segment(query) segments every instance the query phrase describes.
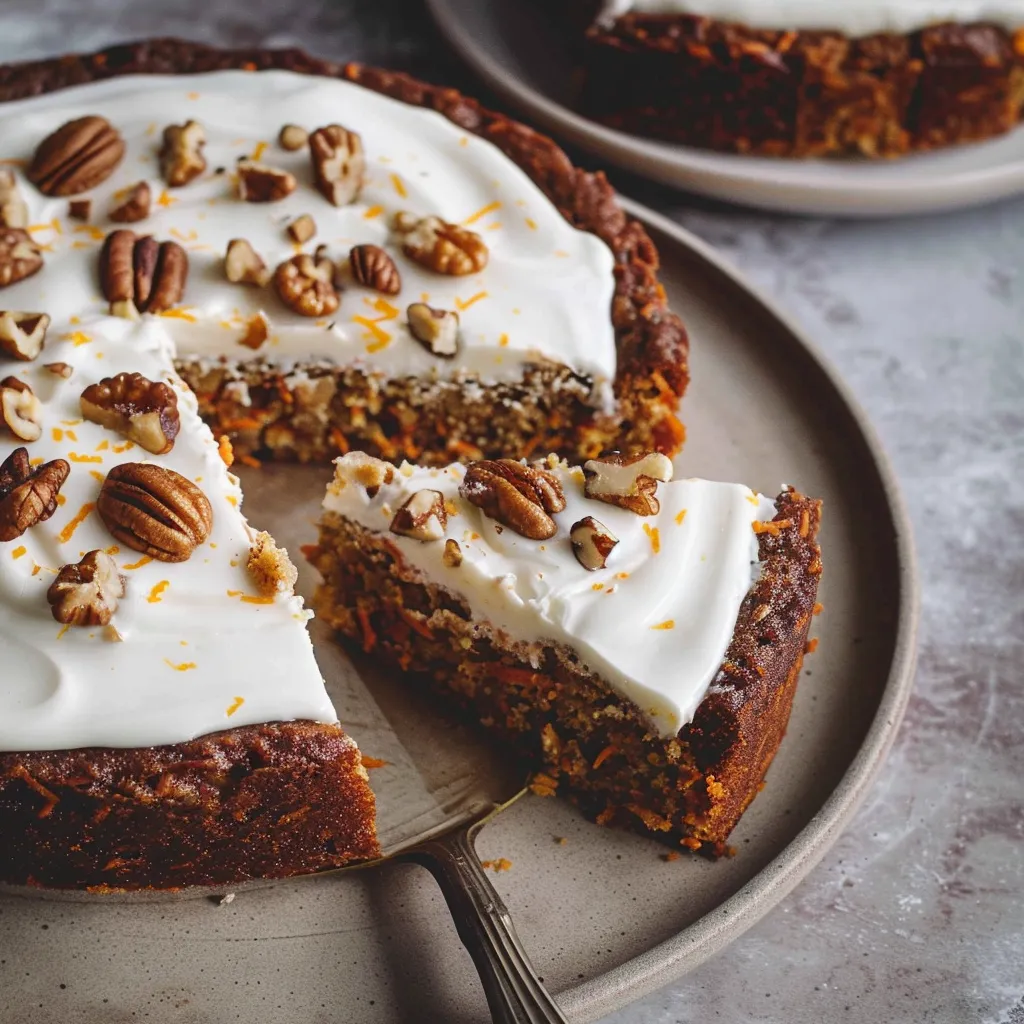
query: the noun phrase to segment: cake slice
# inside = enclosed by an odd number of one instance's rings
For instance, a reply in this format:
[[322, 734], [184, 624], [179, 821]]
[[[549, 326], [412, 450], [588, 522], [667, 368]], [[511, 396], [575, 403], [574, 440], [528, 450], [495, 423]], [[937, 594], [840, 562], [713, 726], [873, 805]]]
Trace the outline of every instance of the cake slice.
[[667, 841], [719, 853], [743, 811], [757, 792], [786, 728], [815, 606], [822, 561], [817, 543], [821, 503], [787, 488], [774, 501], [739, 485], [672, 479], [672, 463], [661, 454], [605, 456], [575, 468], [552, 457], [540, 463], [489, 460], [439, 469], [393, 466], [355, 452], [338, 460], [325, 501], [319, 543], [309, 556], [324, 577], [314, 607], [344, 638], [435, 687], [507, 740], [533, 771], [535, 792], [564, 791], [596, 820], [648, 830]]

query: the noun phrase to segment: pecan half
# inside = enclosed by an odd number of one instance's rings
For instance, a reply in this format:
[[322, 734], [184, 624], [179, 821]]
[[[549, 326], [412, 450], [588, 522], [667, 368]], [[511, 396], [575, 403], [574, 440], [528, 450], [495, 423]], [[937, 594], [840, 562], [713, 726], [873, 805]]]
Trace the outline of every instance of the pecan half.
[[435, 272], [452, 276], [463, 276], [481, 271], [486, 267], [489, 254], [488, 249], [482, 238], [474, 232], [431, 215], [420, 218], [406, 212], [399, 212], [394, 219], [394, 227], [401, 241], [403, 250], [409, 258]]
[[316, 223], [313, 217], [308, 214], [302, 214], [289, 224], [287, 228], [288, 233], [292, 240], [301, 245], [308, 241], [315, 236], [317, 229]]
[[119, 599], [125, 596], [127, 578], [119, 572], [114, 559], [105, 551], [95, 550], [86, 554], [79, 563], [63, 565], [47, 592], [47, 598], [54, 618], [60, 623], [76, 626], [106, 626], [117, 610]]
[[627, 509], [641, 516], [650, 516], [658, 513], [661, 505], [655, 495], [658, 482], [666, 482], [672, 479], [673, 469], [671, 461], [662, 453], [652, 452], [634, 456], [612, 453], [589, 461], [584, 465], [586, 497], [598, 500]]
[[0, 227], [19, 228], [27, 228], [29, 224], [29, 211], [18, 186], [17, 180], [13, 172], [5, 168], [0, 168]]
[[17, 228], [0, 228], [0, 288], [16, 283], [29, 277], [41, 270], [43, 266], [42, 250], [25, 229]]
[[167, 383], [151, 381], [140, 373], [123, 372], [86, 387], [80, 398], [81, 414], [87, 420], [119, 433], [152, 454], [165, 454], [172, 450], [180, 425], [177, 394]]
[[453, 358], [457, 355], [459, 346], [459, 315], [454, 312], [434, 308], [423, 302], [410, 304], [407, 310], [407, 321], [411, 335], [434, 355], [443, 358]]
[[349, 205], [357, 199], [364, 182], [366, 162], [361, 136], [336, 124], [316, 129], [308, 138], [315, 183], [322, 194], [335, 206]]
[[376, 245], [362, 244], [352, 248], [350, 252], [350, 267], [354, 278], [360, 285], [388, 295], [397, 295], [401, 288], [401, 277], [393, 259], [385, 250]]
[[16, 377], [9, 376], [0, 381], [0, 417], [14, 436], [24, 441], [31, 442], [38, 440], [42, 433], [43, 410], [42, 405], [28, 384]]
[[124, 157], [125, 143], [119, 132], [104, 118], [97, 116], [87, 116], [66, 123], [41, 142], [27, 171], [28, 178], [45, 194], [51, 196], [66, 196], [88, 191], [108, 178]]
[[184, 562], [208, 536], [213, 525], [213, 510], [205, 494], [191, 481], [174, 471], [149, 463], [124, 463], [113, 468], [102, 485], [97, 501], [97, 512], [111, 534], [122, 543], [155, 559], [167, 562]]
[[138, 237], [129, 229], [117, 229], [107, 236], [100, 254], [100, 280], [104, 296], [110, 303], [110, 313], [133, 319], [138, 312], [158, 313], [170, 309], [183, 298], [188, 272], [188, 255], [178, 243], [170, 241], [159, 243], [150, 236]]
[[169, 125], [164, 129], [161, 149], [159, 155], [161, 173], [168, 185], [172, 187], [180, 187], [188, 184], [205, 171], [207, 164], [202, 152], [206, 142], [205, 133], [202, 125], [192, 119], [181, 125]]
[[288, 151], [298, 151], [307, 145], [309, 135], [306, 129], [294, 124], [286, 124], [281, 129], [278, 138], [279, 145], [284, 149]]
[[225, 255], [224, 265], [225, 275], [230, 282], [262, 287], [270, 281], [271, 274], [264, 261], [256, 252], [246, 239], [234, 239], [229, 242]]
[[296, 178], [291, 174], [251, 160], [240, 161], [237, 167], [238, 181], [238, 195], [243, 201], [255, 203], [264, 203], [280, 201], [292, 193], [297, 186]]
[[609, 555], [619, 541], [604, 524], [588, 515], [572, 525], [570, 532], [570, 540], [575, 557], [582, 566], [590, 572], [605, 568]]
[[70, 466], [66, 461], [58, 459], [35, 468], [31, 467], [27, 449], [19, 446], [0, 466], [0, 543], [15, 540], [36, 524], [48, 520], [57, 508], [57, 497], [70, 472]]
[[133, 186], [124, 200], [114, 207], [109, 214], [110, 220], [116, 223], [135, 223], [148, 217], [151, 209], [151, 189], [147, 182], [141, 181]]
[[461, 496], [483, 510], [484, 514], [529, 539], [541, 540], [553, 537], [558, 529], [550, 514], [564, 509], [566, 504], [560, 481], [548, 471], [510, 459], [476, 461], [468, 466], [460, 490]]
[[330, 260], [303, 254], [299, 254], [281, 263], [274, 273], [274, 286], [282, 301], [293, 311], [303, 316], [316, 317], [330, 315], [339, 308], [339, 295], [332, 281], [334, 266]]
[[44, 346], [47, 331], [50, 324], [50, 318], [47, 314], [15, 311], [0, 311], [0, 351], [13, 358], [24, 361], [31, 361], [38, 357]]
[[423, 542], [435, 541], [443, 539], [447, 522], [447, 515], [443, 493], [429, 488], [415, 492], [396, 512], [390, 526], [391, 532]]

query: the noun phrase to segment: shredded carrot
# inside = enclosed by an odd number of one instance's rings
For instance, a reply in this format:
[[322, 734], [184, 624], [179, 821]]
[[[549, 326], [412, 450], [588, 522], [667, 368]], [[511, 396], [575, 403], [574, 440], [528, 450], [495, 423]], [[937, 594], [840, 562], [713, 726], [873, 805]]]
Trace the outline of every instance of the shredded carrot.
[[428, 626], [405, 609], [401, 609], [398, 614], [406, 624], [415, 632], [429, 640], [434, 640], [434, 635]]
[[262, 464], [258, 459], [251, 455], [244, 454], [237, 457], [237, 461], [246, 466], [256, 469], [262, 469]]
[[361, 762], [364, 768], [371, 770], [387, 766], [391, 763], [390, 762], [364, 754], [361, 754]]
[[775, 536], [779, 536], [782, 530], [793, 526], [792, 520], [786, 520], [770, 521], [766, 522], [756, 521], [752, 522], [752, 527], [755, 534], [760, 535], [766, 533]]
[[523, 687], [537, 687], [542, 680], [540, 674], [532, 670], [518, 668], [505, 665], [499, 662], [482, 663], [480, 667], [502, 682]]
[[377, 640], [377, 636], [370, 621], [369, 614], [361, 607], [356, 610], [357, 618], [359, 622], [363, 638], [363, 648], [364, 652], [368, 653], [372, 651], [376, 645]]
[[815, 637], [808, 640], [805, 646], [805, 653], [813, 653], [817, 648], [819, 643], [819, 639]]
[[599, 768], [602, 763], [614, 754], [618, 752], [616, 747], [613, 745], [608, 745], [598, 754], [593, 763], [592, 767], [595, 769]]

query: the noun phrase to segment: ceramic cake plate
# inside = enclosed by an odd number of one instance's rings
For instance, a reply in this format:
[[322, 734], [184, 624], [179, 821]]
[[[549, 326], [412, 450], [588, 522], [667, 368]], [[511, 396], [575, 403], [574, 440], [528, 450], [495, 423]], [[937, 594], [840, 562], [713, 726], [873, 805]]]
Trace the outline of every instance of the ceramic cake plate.
[[[822, 615], [814, 622], [820, 648], [805, 664], [788, 733], [759, 796], [732, 836], [737, 855], [717, 862], [686, 855], [669, 862], [658, 842], [586, 823], [567, 802], [526, 795], [486, 826], [478, 842], [480, 855], [504, 870], [493, 877], [536, 968], [573, 1022], [592, 1021], [698, 965], [766, 914], [822, 857], [859, 805], [895, 734], [912, 685], [917, 597], [910, 530], [891, 470], [857, 404], [811, 344], [702, 242], [657, 215], [627, 202], [627, 209], [644, 222], [663, 254], [663, 284], [693, 337], [693, 385], [682, 407], [690, 438], [676, 473], [742, 481], [767, 494], [789, 481], [824, 499]], [[272, 1020], [279, 1024], [388, 1024], [437, 1020], [460, 1024], [488, 1019], [483, 993], [436, 886], [425, 870], [394, 864], [242, 890], [230, 904], [206, 897], [169, 902], [43, 899], [0, 893], [0, 1018], [42, 1024], [114, 1024], [139, 1019], [210, 1024]], [[385, 846], [400, 832], [423, 832], [441, 823], [489, 772], [507, 769], [499, 752], [475, 730], [455, 725], [394, 680], [375, 680], [364, 662], [354, 666], [314, 623], [315, 649], [340, 716], [366, 754], [390, 763], [373, 771]], [[242, 471], [248, 517], [294, 550], [311, 539], [328, 468], [271, 467]], [[315, 582], [307, 566], [299, 586], [307, 596]]]
[[1024, 128], [991, 142], [893, 161], [831, 160], [788, 160], [723, 154], [638, 137], [604, 127], [573, 111], [574, 79], [573, 60], [539, 5], [521, 0], [427, 0], [438, 26], [458, 53], [491, 88], [538, 126], [609, 163], [663, 183], [730, 202], [791, 213], [849, 217], [872, 217], [919, 214], [964, 208], [1024, 193]]

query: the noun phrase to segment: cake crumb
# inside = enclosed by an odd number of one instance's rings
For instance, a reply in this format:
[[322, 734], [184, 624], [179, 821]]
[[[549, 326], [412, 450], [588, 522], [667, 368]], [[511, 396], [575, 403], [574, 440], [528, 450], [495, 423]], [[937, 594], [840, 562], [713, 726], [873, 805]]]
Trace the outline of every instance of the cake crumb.
[[568, 841], [566, 837], [562, 836], [554, 836], [554, 842], [558, 845], [562, 846], [566, 845]]
[[510, 870], [512, 866], [512, 862], [504, 857], [493, 860], [487, 860], [481, 861], [481, 866], [485, 869], [493, 870], [496, 873]]
[[670, 851], [660, 854], [661, 859], [666, 862], [672, 862], [680, 859], [681, 855], [678, 851]]

